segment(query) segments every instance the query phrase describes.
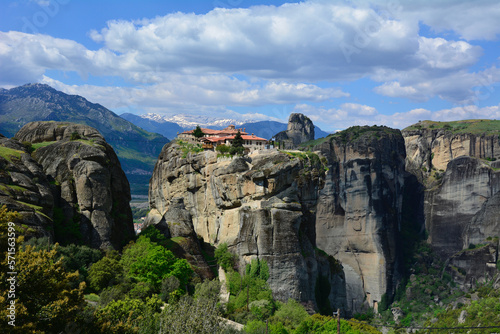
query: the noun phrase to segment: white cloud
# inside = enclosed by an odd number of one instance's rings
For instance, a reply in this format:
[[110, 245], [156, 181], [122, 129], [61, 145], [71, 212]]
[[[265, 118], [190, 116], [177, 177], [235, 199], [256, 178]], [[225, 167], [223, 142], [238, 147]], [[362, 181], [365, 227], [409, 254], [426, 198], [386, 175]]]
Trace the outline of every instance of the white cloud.
[[317, 125], [325, 130], [332, 131], [346, 128], [355, 125], [372, 125], [377, 123], [374, 122], [379, 115], [377, 110], [373, 107], [354, 103], [344, 103], [338, 108], [333, 108], [317, 107], [306, 104], [300, 104], [296, 105], [293, 111], [305, 114]]
[[[89, 50], [77, 42], [40, 35], [32, 35], [16, 32], [0, 33], [0, 84], [5, 86], [41, 80], [47, 70], [75, 71], [84, 78], [88, 75], [121, 77], [127, 82], [144, 86], [152, 85], [148, 92], [157, 91], [157, 103], [214, 105], [225, 104], [238, 106], [243, 105], [284, 104], [324, 101], [349, 95], [338, 88], [322, 88], [312, 83], [319, 81], [331, 82], [367, 78], [380, 83], [375, 92], [386, 96], [407, 98], [418, 101], [425, 101], [435, 96], [455, 103], [467, 101], [475, 96], [474, 88], [483, 76], [491, 77], [490, 85], [500, 81], [496, 67], [470, 74], [470, 67], [477, 63], [484, 50], [467, 42], [419, 36], [419, 22], [424, 22], [436, 30], [454, 30], [465, 38], [490, 38], [500, 31], [498, 24], [486, 28], [478, 17], [481, 11], [483, 22], [492, 22], [500, 11], [498, 2], [482, 0], [476, 2], [446, 0], [430, 2], [421, 0], [400, 3], [382, 0], [341, 2], [312, 0], [279, 6], [262, 6], [228, 9], [217, 8], [203, 15], [176, 13], [138, 21], [110, 21], [104, 29], [90, 32], [91, 39], [104, 45], [98, 50]], [[131, 94], [138, 102], [144, 94], [144, 88], [140, 88], [141, 94]], [[239, 80], [234, 77], [242, 76], [247, 79]]]
[[31, 0], [29, 1], [37, 4], [42, 7], [46, 7], [50, 5], [51, 0]]
[[484, 100], [489, 96], [488, 91], [492, 90], [492, 86], [500, 82], [500, 69], [495, 67], [490, 68], [476, 73], [470, 73], [464, 70], [454, 71], [445, 76], [433, 76], [420, 69], [416, 69], [400, 75], [399, 80], [384, 83], [373, 90], [379, 94], [391, 97], [407, 98], [416, 101], [426, 101], [436, 96], [442, 99], [450, 101], [457, 104], [462, 104], [475, 103], [479, 100]]
[[474, 64], [482, 54], [482, 48], [475, 46], [463, 41], [448, 41], [442, 38], [433, 38], [419, 37], [419, 49], [416, 54], [416, 58], [420, 58], [426, 66], [432, 69], [439, 69], [450, 70], [463, 68]]
[[393, 10], [389, 11], [400, 19], [407, 21], [421, 22], [430, 27], [435, 31], [439, 33], [448, 32], [454, 32], [464, 39], [469, 40], [496, 40], [500, 32], [500, 2], [496, 0], [435, 0], [431, 1], [427, 0], [396, 0], [392, 1], [382, 0], [350, 0], [348, 1], [360, 7], [367, 6], [384, 9], [389, 8]]
[[164, 82], [159, 84], [130, 87], [107, 87], [87, 85], [71, 86], [45, 76], [42, 82], [67, 93], [81, 95], [93, 102], [99, 103], [111, 109], [125, 108], [138, 109], [150, 112], [192, 112], [198, 110], [211, 110], [224, 108], [228, 105], [237, 106], [256, 106], [286, 104], [293, 104], [299, 101], [319, 102], [349, 95], [335, 88], [322, 88], [309, 84], [294, 84], [270, 82], [253, 84], [233, 78], [219, 75], [205, 76], [172, 75]]
[[[92, 38], [117, 54], [127, 55], [134, 54], [133, 61], [151, 70], [197, 73], [209, 71], [221, 73], [242, 73], [262, 78], [307, 80], [356, 78], [371, 72], [375, 66], [391, 66], [395, 55], [400, 57], [409, 56], [418, 49], [418, 25], [380, 17], [376, 12], [368, 8], [360, 9], [341, 4], [310, 2], [287, 4], [279, 7], [269, 6], [259, 6], [246, 9], [216, 9], [204, 15], [177, 13], [142, 21], [108, 21], [108, 27], [91, 33]], [[348, 45], [363, 50], [358, 54], [347, 58], [343, 46]], [[357, 63], [349, 67], [350, 57]]]

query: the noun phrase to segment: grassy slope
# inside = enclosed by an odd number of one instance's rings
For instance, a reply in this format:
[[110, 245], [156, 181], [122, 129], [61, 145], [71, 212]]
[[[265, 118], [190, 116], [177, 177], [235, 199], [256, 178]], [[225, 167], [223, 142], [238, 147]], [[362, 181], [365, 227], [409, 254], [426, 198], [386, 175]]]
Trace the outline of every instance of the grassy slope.
[[429, 121], [429, 120], [419, 122], [408, 127], [403, 130], [436, 129], [443, 129], [451, 131], [453, 133], [460, 134], [464, 133], [481, 134], [485, 133], [492, 134], [500, 134], [500, 120], [489, 120], [476, 119], [472, 120], [466, 120], [446, 122]]

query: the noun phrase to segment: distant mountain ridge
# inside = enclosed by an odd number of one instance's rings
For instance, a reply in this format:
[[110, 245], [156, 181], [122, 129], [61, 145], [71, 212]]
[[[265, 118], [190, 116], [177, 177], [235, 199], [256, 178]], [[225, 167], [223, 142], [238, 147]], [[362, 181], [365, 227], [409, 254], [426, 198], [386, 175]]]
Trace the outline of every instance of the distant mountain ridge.
[[198, 115], [179, 114], [171, 116], [162, 115], [151, 113], [145, 114], [140, 116], [140, 117], [149, 119], [160, 123], [164, 122], [168, 122], [177, 124], [185, 129], [191, 129], [199, 125], [202, 127], [212, 128], [217, 129], [221, 129], [231, 125], [239, 126], [245, 123], [245, 121], [239, 121], [234, 119], [226, 118], [220, 118]]
[[100, 104], [93, 103], [78, 95], [69, 95], [44, 84], [29, 84], [9, 89], [0, 89], [0, 133], [11, 138], [24, 124], [34, 121], [61, 121], [87, 125], [97, 129], [116, 151], [123, 169], [129, 178], [142, 175], [149, 177], [163, 145], [168, 142], [167, 138], [159, 134], [149, 132], [122, 118]]
[[[181, 114], [173, 116], [167, 116], [151, 113], [140, 115], [127, 113], [119, 115], [123, 118], [146, 130], [159, 133], [170, 139], [175, 138], [179, 132], [193, 129], [198, 125], [201, 127], [216, 129], [221, 129], [226, 127], [231, 124], [235, 125], [239, 128], [244, 128], [247, 133], [251, 133], [263, 138], [270, 139], [278, 133], [287, 129], [287, 124], [274, 121], [261, 121], [253, 122], [249, 120], [244, 122], [233, 119], [219, 118], [203, 116], [198, 116]], [[325, 137], [328, 133], [315, 126], [315, 139]]]

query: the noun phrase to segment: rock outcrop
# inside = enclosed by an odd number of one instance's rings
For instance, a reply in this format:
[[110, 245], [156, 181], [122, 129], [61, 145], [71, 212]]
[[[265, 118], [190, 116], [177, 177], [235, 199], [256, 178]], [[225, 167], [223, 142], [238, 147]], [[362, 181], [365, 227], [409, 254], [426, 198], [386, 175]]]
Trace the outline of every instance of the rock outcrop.
[[300, 144], [305, 142], [310, 141], [315, 139], [315, 131], [314, 126], [311, 120], [306, 116], [302, 114], [298, 113], [292, 113], [289, 117], [288, 123], [287, 130], [279, 133], [274, 136], [276, 142], [283, 142], [284, 148], [289, 149], [297, 148]]
[[352, 312], [359, 312], [364, 303], [376, 309], [384, 294], [391, 298], [399, 278], [397, 240], [401, 225], [401, 215], [403, 199], [405, 153], [404, 142], [400, 132], [386, 127], [353, 127], [332, 136], [317, 148], [329, 161], [329, 169], [326, 179], [326, 184], [320, 193], [317, 207], [316, 222], [316, 238], [318, 247], [341, 261], [345, 272], [347, 289], [347, 299]]
[[500, 188], [500, 162], [496, 161], [500, 156], [500, 125], [497, 121], [476, 120], [472, 121], [446, 122], [442, 123], [426, 121], [420, 122], [402, 131], [404, 136], [407, 153], [406, 168], [418, 177], [420, 181], [425, 187], [425, 200], [424, 211], [426, 228], [429, 233], [428, 241], [439, 256], [444, 260], [473, 244], [484, 243], [487, 238], [499, 236], [500, 228], [498, 202], [498, 192]]
[[267, 261], [270, 271], [269, 283], [276, 299], [284, 301], [293, 298], [304, 302], [323, 303], [346, 309], [345, 284], [343, 273], [339, 263], [316, 248], [314, 207], [323, 184], [324, 168], [318, 156], [309, 158], [302, 152], [281, 153], [275, 150], [255, 152], [248, 157], [218, 158], [216, 153], [208, 151], [197, 154], [188, 154], [184, 159], [182, 148], [174, 142], [164, 147], [154, 171], [150, 186], [150, 201], [151, 211], [146, 220], [162, 229], [166, 222], [175, 220], [168, 215], [175, 207], [179, 197], [184, 199], [185, 207], [190, 213], [195, 233], [212, 244], [227, 243], [231, 251], [239, 255], [241, 268], [255, 258]]
[[178, 247], [173, 249], [177, 256], [187, 259], [189, 263], [193, 265], [197, 274], [201, 277], [211, 279], [214, 277], [209, 265], [204, 258], [202, 254], [202, 248], [199, 240], [194, 228], [191, 213], [185, 208], [184, 199], [181, 197], [174, 197], [170, 202], [168, 211], [163, 215], [151, 214], [149, 220], [144, 224], [143, 229], [151, 225], [155, 226], [165, 236], [174, 240]]
[[471, 248], [465, 249], [451, 256], [446, 267], [446, 271], [452, 275], [454, 282], [458, 283], [463, 290], [468, 290], [477, 288], [479, 284], [484, 284], [493, 279], [498, 272], [496, 266], [498, 259], [498, 239], [495, 239], [477, 247], [470, 245], [475, 248]]
[[29, 154], [26, 147], [17, 141], [0, 135], [0, 207], [4, 205], [11, 211], [16, 211], [22, 215], [22, 222], [21, 226], [28, 237], [48, 237], [53, 241], [53, 225], [52, 221], [53, 209], [53, 197], [50, 189], [50, 185], [44, 173], [42, 168]]
[[324, 143], [314, 148], [314, 152], [265, 150], [255, 152], [247, 157], [219, 158], [213, 151], [186, 155], [177, 143], [165, 147], [156, 166], [150, 185], [150, 213], [147, 221], [164, 231], [167, 221], [176, 219], [167, 217], [177, 204], [177, 198], [183, 198], [186, 209], [190, 212], [195, 233], [214, 244], [227, 243], [230, 250], [239, 255], [242, 267], [254, 258], [267, 261], [270, 269], [269, 284], [276, 298], [283, 301], [292, 298], [306, 302], [311, 301], [317, 305], [325, 303], [325, 297], [330, 304], [352, 313], [361, 310], [363, 305], [376, 306], [384, 294], [392, 295], [399, 277], [397, 243], [403, 194], [405, 153], [403, 139], [399, 131], [383, 127], [357, 127], [327, 138]]
[[15, 139], [24, 142], [30, 142], [36, 149], [33, 153], [33, 157], [41, 166], [51, 185], [54, 201], [54, 217], [55, 231], [61, 233], [60, 238], [81, 238], [84, 243], [95, 248], [120, 248], [133, 237], [134, 233], [130, 205], [130, 187], [116, 155], [111, 147], [95, 129], [88, 126], [61, 122], [33, 122], [27, 124], [16, 134]]
[[[468, 132], [468, 128], [473, 121], [455, 122], [449, 122], [449, 124], [464, 124], [453, 127], [446, 122], [440, 123], [441, 122], [422, 121], [407, 128], [402, 131], [404, 137], [407, 154], [406, 167], [407, 171], [417, 175], [422, 182], [426, 179], [432, 178], [436, 171], [444, 172], [449, 162], [457, 157], [466, 156], [482, 159], [496, 160], [500, 158], [500, 143], [498, 131], [486, 131], [474, 133]], [[491, 121], [475, 120], [478, 122], [486, 124]]]

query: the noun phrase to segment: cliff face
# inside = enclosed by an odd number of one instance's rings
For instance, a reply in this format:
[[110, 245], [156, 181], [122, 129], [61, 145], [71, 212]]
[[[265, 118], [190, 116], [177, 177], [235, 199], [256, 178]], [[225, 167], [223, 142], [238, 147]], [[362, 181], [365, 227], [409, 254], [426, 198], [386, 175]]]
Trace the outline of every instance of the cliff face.
[[83, 242], [92, 247], [105, 249], [110, 247], [120, 248], [134, 235], [131, 210], [129, 205], [130, 197], [129, 185], [116, 155], [97, 130], [88, 126], [69, 123], [55, 122], [35, 122], [26, 124], [14, 137], [21, 142], [30, 142], [37, 148], [33, 154], [34, 159], [40, 164], [51, 185], [54, 201], [54, 223], [59, 225], [56, 230], [65, 231], [76, 229], [70, 237], [76, 237], [80, 233]]
[[302, 114], [296, 113], [290, 114], [286, 132], [285, 130], [275, 135], [275, 140], [279, 141], [284, 143], [285, 148], [289, 149], [298, 147], [302, 143], [316, 139], [315, 138], [315, 129], [313, 124], [311, 120], [306, 116]]
[[407, 153], [406, 168], [415, 174], [426, 187], [424, 211], [426, 228], [429, 233], [429, 241], [438, 255], [445, 259], [459, 251], [468, 247], [470, 243], [476, 244], [483, 243], [489, 237], [500, 236], [500, 223], [496, 218], [499, 214], [497, 193], [500, 189], [500, 162], [493, 161], [500, 157], [500, 141], [498, 136], [500, 128], [498, 121], [477, 121], [472, 121], [441, 123], [424, 121], [403, 130]]
[[[259, 151], [245, 158], [218, 158], [214, 152], [205, 152], [194, 155], [190, 153], [185, 155], [178, 143], [164, 147], [154, 171], [150, 186], [150, 205], [152, 210], [148, 216], [148, 224], [163, 226], [171, 219], [167, 217], [176, 198], [183, 197], [186, 208], [192, 217], [193, 228], [204, 240], [216, 244], [227, 243], [230, 250], [239, 255], [241, 269], [254, 258], [267, 261], [270, 269], [269, 284], [276, 298], [285, 301], [289, 298], [316, 303], [328, 300], [331, 306], [345, 308], [345, 282], [341, 267], [334, 259], [325, 255], [315, 247], [315, 226], [314, 207], [323, 184], [324, 170], [318, 156], [310, 159], [303, 153], [294, 153], [297, 157], [276, 151]], [[326, 281], [329, 288], [318, 296], [317, 283]]]
[[316, 238], [318, 247], [341, 261], [346, 275], [347, 299], [352, 312], [359, 311], [365, 300], [372, 307], [376, 308], [385, 293], [390, 297], [395, 289], [396, 283], [399, 277], [396, 239], [401, 228], [400, 224], [405, 172], [404, 167], [405, 152], [403, 139], [399, 131], [381, 127], [356, 127], [333, 136], [318, 147], [324, 156], [328, 157], [330, 169], [326, 178], [326, 184], [320, 193], [317, 209], [316, 222]]
[[25, 232], [28, 236], [43, 237], [48, 237], [53, 241], [53, 225], [52, 221], [53, 209], [53, 197], [50, 189], [50, 185], [44, 173], [42, 168], [30, 155], [26, 150], [26, 147], [16, 141], [0, 135], [0, 206], [5, 205], [9, 210], [19, 212], [22, 216], [22, 223], [25, 228]]
[[[226, 242], [233, 252], [239, 255], [243, 265], [255, 257], [268, 262], [270, 270], [270, 285], [276, 298], [283, 300], [290, 298], [319, 303], [325, 292], [331, 305], [352, 312], [360, 311], [365, 299], [371, 307], [386, 293], [392, 294], [398, 277], [396, 240], [401, 209], [404, 178], [404, 143], [399, 131], [386, 128], [366, 128], [356, 132], [331, 137], [312, 152], [290, 151], [281, 152], [274, 150], [256, 152], [248, 157], [218, 158], [213, 151], [187, 155], [177, 143], [165, 147], [156, 166], [150, 185], [150, 211], [147, 224], [154, 224], [161, 230], [168, 226], [171, 235], [174, 226], [168, 221], [176, 221], [168, 214], [181, 197], [191, 216], [194, 231], [205, 240], [217, 244]], [[326, 280], [331, 289], [318, 293], [317, 284]]]

